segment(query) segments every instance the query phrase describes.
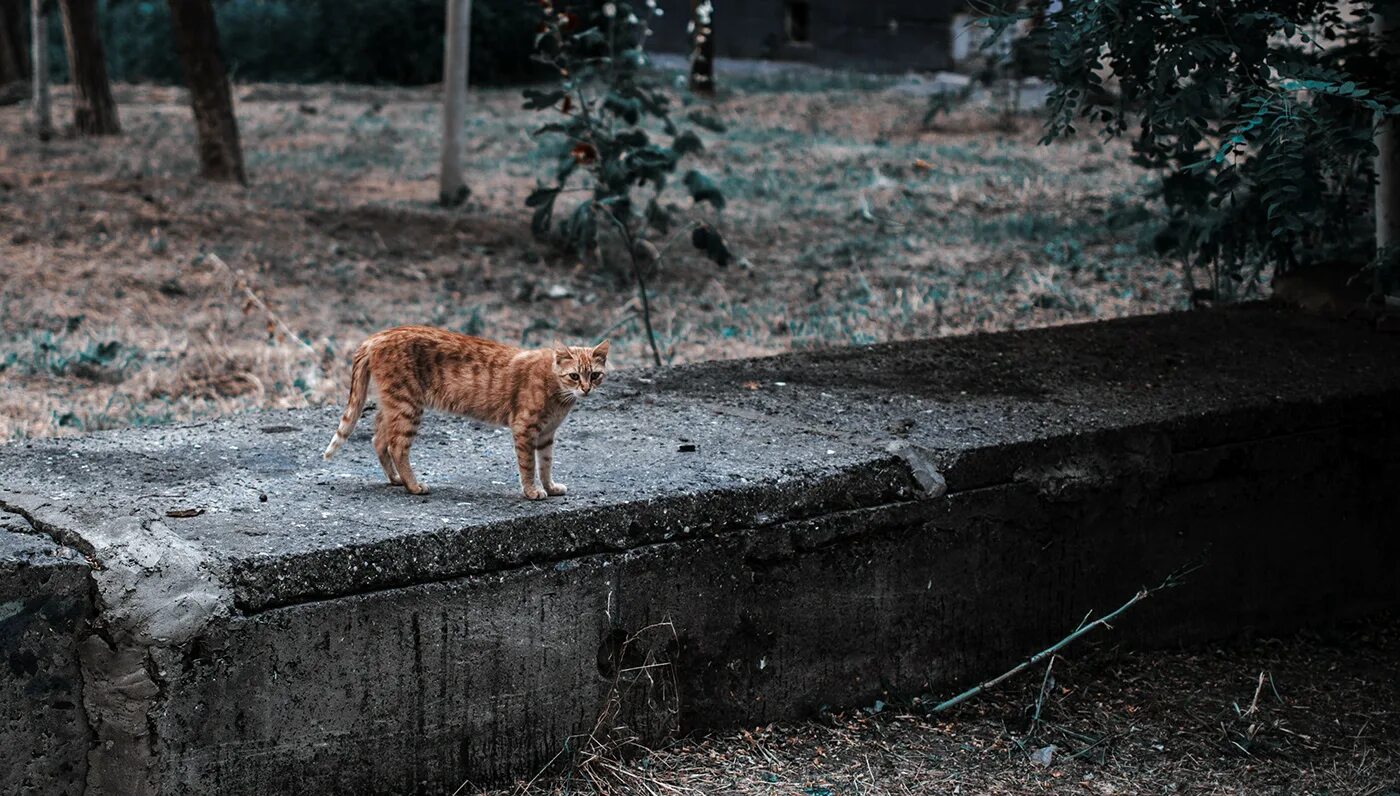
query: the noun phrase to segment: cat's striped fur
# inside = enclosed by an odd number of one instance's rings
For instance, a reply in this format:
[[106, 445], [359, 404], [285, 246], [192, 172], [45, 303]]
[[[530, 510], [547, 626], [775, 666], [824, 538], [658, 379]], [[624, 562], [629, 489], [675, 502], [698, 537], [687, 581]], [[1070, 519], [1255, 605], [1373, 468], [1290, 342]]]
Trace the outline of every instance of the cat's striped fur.
[[532, 500], [565, 493], [566, 487], [552, 480], [552, 457], [555, 431], [581, 396], [586, 395], [604, 379], [609, 343], [605, 341], [594, 347], [562, 347], [524, 349], [431, 327], [403, 326], [375, 333], [361, 344], [353, 356], [349, 400], [333, 438], [322, 456], [329, 460], [348, 438], [362, 412], [371, 380], [376, 384], [379, 402], [372, 445], [391, 484], [401, 485], [416, 495], [429, 492], [414, 476], [407, 457], [425, 409], [431, 408], [465, 415], [484, 422], [510, 428], [514, 441], [522, 494]]

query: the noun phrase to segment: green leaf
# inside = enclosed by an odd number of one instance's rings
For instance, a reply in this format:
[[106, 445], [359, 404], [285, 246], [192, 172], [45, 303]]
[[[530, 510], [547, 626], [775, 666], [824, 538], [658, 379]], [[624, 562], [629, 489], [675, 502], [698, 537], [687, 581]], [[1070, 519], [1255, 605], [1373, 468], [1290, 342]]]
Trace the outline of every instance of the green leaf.
[[648, 201], [645, 211], [646, 223], [662, 235], [668, 234], [672, 225], [672, 215], [668, 208], [661, 206], [654, 197]]
[[556, 171], [556, 178], [559, 184], [563, 185], [578, 167], [578, 162], [569, 154], [566, 152], [560, 160], [558, 169]]
[[578, 206], [561, 225], [561, 230], [567, 242], [573, 246], [577, 255], [582, 258], [588, 257], [597, 244], [597, 220], [593, 201], [585, 201]]
[[732, 259], [732, 253], [728, 248], [721, 234], [713, 225], [704, 224], [693, 228], [691, 238], [692, 246], [703, 253], [709, 259], [721, 267], [726, 267]]
[[522, 93], [526, 101], [523, 105], [524, 109], [537, 110], [551, 108], [565, 97], [566, 93], [561, 90], [551, 90], [545, 91], [534, 89], [527, 89]]
[[537, 237], [543, 237], [547, 235], [552, 222], [554, 203], [551, 201], [535, 209], [532, 215], [531, 222], [531, 231]]
[[692, 169], [683, 176], [683, 183], [689, 191], [692, 198], [696, 203], [703, 202], [708, 202], [718, 210], [723, 210], [725, 206], [725, 199], [722, 193], [714, 182], [704, 175]]
[[678, 156], [683, 156], [687, 154], [696, 153], [703, 151], [703, 144], [698, 136], [692, 131], [686, 131], [675, 137], [673, 141], [671, 149]]
[[551, 188], [539, 187], [526, 198], [526, 206], [535, 208], [531, 221], [531, 231], [537, 237], [543, 237], [547, 234], [551, 225], [555, 202], [560, 192], [560, 188]]
[[603, 107], [614, 115], [620, 117], [629, 125], [636, 125], [640, 120], [642, 105], [638, 99], [622, 96], [616, 93], [609, 93], [605, 99]]
[[571, 38], [571, 43], [578, 49], [586, 49], [590, 47], [606, 45], [606, 39], [602, 31], [598, 27], [593, 27], [583, 31], [573, 34]]
[[644, 130], [636, 129], [638, 130], [628, 130], [618, 134], [614, 140], [616, 145], [625, 149], [636, 149], [647, 147], [650, 143], [649, 137]]
[[526, 207], [537, 207], [547, 203], [552, 203], [560, 192], [560, 188], [539, 187], [526, 198]]
[[715, 116], [696, 110], [687, 114], [687, 119], [698, 126], [716, 133], [723, 133], [727, 131], [727, 127]]

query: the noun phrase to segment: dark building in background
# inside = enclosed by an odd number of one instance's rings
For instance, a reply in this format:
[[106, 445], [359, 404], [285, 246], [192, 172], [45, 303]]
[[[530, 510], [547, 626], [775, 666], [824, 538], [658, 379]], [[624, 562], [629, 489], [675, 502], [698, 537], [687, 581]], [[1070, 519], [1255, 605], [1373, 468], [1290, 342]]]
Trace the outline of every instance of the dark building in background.
[[[719, 57], [758, 58], [808, 62], [828, 66], [885, 71], [922, 71], [951, 69], [954, 65], [954, 15], [965, 12], [968, 2], [952, 0], [712, 0], [715, 7], [713, 18], [717, 50]], [[665, 15], [653, 21], [653, 49], [660, 52], [687, 53], [689, 45], [686, 27], [690, 14], [691, 0], [657, 0]]]

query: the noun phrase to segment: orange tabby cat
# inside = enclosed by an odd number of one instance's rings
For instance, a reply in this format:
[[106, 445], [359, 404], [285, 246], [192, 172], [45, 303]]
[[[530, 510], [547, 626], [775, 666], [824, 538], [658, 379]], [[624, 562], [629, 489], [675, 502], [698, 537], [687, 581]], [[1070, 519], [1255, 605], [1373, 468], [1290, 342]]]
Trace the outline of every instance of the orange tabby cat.
[[[578, 400], [603, 381], [609, 344], [606, 340], [594, 347], [559, 347], [528, 350], [444, 330], [419, 326], [405, 326], [378, 332], [361, 344], [354, 354], [349, 401], [334, 436], [322, 457], [329, 459], [346, 440], [363, 410], [370, 378], [376, 383], [380, 399], [372, 445], [391, 484], [405, 486], [410, 493], [426, 494], [429, 490], [416, 479], [407, 459], [425, 407], [448, 411], [512, 429], [522, 493], [529, 500], [566, 494], [566, 486], [552, 480], [552, 455], [555, 431]], [[537, 463], [540, 485], [535, 482]]]

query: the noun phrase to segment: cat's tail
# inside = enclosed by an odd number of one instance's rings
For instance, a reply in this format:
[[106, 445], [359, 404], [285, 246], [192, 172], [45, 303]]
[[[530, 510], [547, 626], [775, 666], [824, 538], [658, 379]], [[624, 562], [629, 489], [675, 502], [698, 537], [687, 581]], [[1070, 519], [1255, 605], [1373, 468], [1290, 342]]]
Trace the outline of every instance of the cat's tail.
[[333, 437], [323, 454], [323, 459], [329, 460], [346, 441], [362, 413], [366, 400], [370, 378], [369, 365], [369, 349], [362, 345], [355, 353], [352, 364], [350, 391], [348, 403]]

